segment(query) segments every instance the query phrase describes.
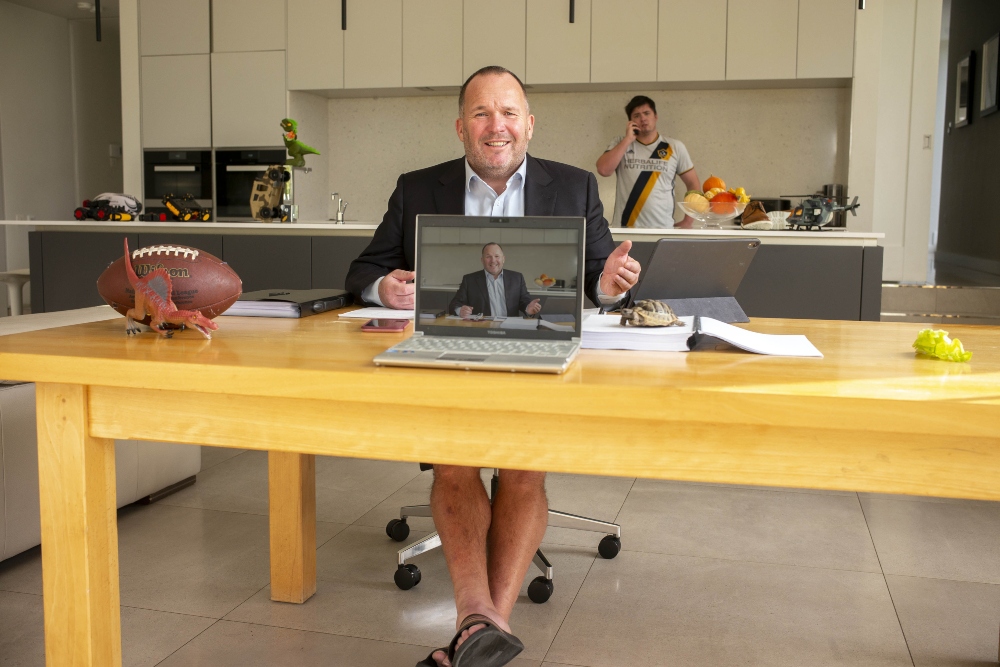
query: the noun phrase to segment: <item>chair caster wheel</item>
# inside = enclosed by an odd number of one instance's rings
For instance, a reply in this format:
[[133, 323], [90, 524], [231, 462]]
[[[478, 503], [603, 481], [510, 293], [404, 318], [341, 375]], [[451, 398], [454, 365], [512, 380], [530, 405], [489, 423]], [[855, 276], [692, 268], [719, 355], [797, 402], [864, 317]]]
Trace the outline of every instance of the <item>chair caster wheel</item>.
[[386, 532], [389, 537], [395, 541], [400, 542], [406, 540], [410, 533], [410, 529], [406, 521], [401, 519], [392, 519], [386, 526]]
[[599, 554], [605, 559], [613, 559], [617, 556], [621, 549], [621, 539], [613, 535], [606, 535], [600, 542], [598, 548]]
[[421, 574], [419, 568], [415, 565], [411, 564], [407, 564], [398, 567], [394, 577], [395, 584], [402, 590], [409, 590], [421, 582]]
[[552, 581], [547, 579], [543, 576], [538, 576], [528, 585], [528, 596], [531, 601], [537, 604], [542, 604], [549, 600], [554, 590], [554, 585]]

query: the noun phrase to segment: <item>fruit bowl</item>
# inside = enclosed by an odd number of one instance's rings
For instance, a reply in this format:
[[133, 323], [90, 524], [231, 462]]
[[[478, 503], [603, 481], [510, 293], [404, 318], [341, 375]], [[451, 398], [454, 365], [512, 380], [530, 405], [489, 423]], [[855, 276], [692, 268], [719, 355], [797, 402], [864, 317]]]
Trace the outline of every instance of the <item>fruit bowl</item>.
[[704, 205], [696, 205], [683, 201], [677, 203], [683, 212], [706, 227], [719, 227], [723, 224], [731, 221], [742, 214], [747, 204], [735, 202], [706, 202], [708, 206], [707, 211]]

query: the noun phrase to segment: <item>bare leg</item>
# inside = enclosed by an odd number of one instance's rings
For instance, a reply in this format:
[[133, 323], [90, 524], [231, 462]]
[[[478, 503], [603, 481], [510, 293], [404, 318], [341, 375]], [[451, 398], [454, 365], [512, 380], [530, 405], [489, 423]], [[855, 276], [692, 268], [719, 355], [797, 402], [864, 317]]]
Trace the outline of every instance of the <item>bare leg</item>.
[[[497, 612], [491, 596], [487, 566], [486, 543], [491, 521], [491, 506], [477, 468], [453, 466], [435, 466], [431, 505], [435, 526], [441, 538], [442, 547], [454, 588], [459, 623], [471, 614], [481, 614], [493, 620], [503, 631], [510, 631], [505, 616]], [[442, 665], [448, 664], [443, 653], [437, 652], [434, 658]], [[484, 626], [474, 626], [465, 635], [471, 634]]]
[[497, 495], [492, 504], [492, 520], [488, 535], [488, 564], [489, 586], [494, 606], [505, 620], [509, 619], [528, 569], [545, 533], [548, 519], [548, 507], [544, 487], [545, 473], [513, 470], [501, 470]]

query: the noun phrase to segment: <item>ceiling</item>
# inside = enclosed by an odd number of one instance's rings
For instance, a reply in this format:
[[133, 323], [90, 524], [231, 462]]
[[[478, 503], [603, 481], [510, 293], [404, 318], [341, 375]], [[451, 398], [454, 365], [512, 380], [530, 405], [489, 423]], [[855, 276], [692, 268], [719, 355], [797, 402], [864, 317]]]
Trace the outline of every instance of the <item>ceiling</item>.
[[[93, 18], [94, 14], [88, 9], [81, 9], [77, 8], [78, 0], [7, 0], [10, 2], [45, 13], [68, 19], [84, 19]], [[119, 0], [101, 0], [101, 10], [102, 18], [117, 18], [119, 14]], [[86, 0], [88, 4], [93, 5], [94, 0]]]

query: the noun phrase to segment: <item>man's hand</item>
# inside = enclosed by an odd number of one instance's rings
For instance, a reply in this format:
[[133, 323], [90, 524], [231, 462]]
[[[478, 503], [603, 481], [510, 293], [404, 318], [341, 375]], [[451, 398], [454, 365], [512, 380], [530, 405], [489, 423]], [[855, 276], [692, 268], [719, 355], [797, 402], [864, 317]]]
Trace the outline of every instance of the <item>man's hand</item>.
[[606, 261], [600, 284], [601, 290], [606, 296], [618, 296], [626, 292], [637, 283], [641, 269], [639, 263], [627, 255], [633, 243], [629, 240], [625, 240], [610, 254]]
[[471, 316], [473, 312], [473, 307], [466, 305], [460, 308], [459, 312], [459, 316], [463, 319], [467, 319]]
[[675, 228], [692, 229], [693, 227], [694, 219], [689, 216], [685, 215], [685, 217], [674, 225]]
[[638, 124], [630, 120], [627, 124], [625, 134], [624, 141], [626, 145], [629, 145], [636, 140], [639, 129]]
[[525, 309], [526, 315], [533, 316], [539, 313], [541, 309], [540, 299], [536, 298], [530, 302]]
[[415, 285], [411, 282], [415, 277], [415, 272], [396, 269], [385, 276], [379, 284], [378, 289], [379, 298], [384, 306], [395, 309], [408, 310], [413, 309], [415, 304]]

